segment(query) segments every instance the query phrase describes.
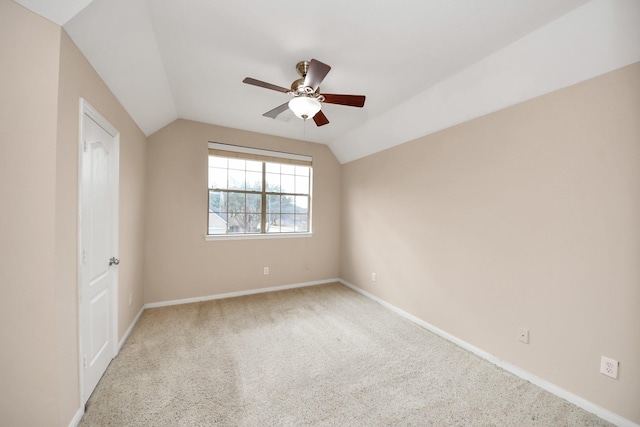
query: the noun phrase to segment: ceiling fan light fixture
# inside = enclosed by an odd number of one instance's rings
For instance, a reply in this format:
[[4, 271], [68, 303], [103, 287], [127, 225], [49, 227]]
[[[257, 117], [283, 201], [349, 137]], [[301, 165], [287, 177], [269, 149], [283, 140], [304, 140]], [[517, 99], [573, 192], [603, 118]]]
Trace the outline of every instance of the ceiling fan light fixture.
[[312, 97], [304, 96], [298, 96], [291, 99], [288, 104], [289, 107], [296, 116], [304, 120], [309, 118], [313, 118], [321, 109], [321, 105], [319, 101]]
[[282, 104], [262, 115], [274, 119], [280, 114], [289, 109], [298, 117], [304, 120], [312, 118], [318, 128], [330, 122], [321, 110], [321, 103], [342, 105], [360, 108], [364, 106], [365, 96], [361, 95], [325, 94], [320, 94], [320, 85], [327, 74], [331, 70], [330, 66], [312, 58], [312, 61], [302, 61], [297, 64], [296, 68], [301, 78], [294, 81], [289, 89], [262, 81], [247, 77], [242, 81], [244, 83], [284, 93], [293, 97], [289, 102]]

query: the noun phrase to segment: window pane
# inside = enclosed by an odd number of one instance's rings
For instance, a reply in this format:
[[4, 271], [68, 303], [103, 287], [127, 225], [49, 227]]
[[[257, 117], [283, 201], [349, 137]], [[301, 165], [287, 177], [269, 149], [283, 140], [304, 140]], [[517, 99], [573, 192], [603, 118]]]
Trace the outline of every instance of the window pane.
[[245, 227], [245, 233], [260, 233], [261, 217], [260, 213], [256, 214], [246, 214]]
[[280, 172], [280, 164], [274, 163], [267, 163], [265, 164], [266, 168], [266, 172], [269, 173], [275, 173], [279, 174]]
[[280, 226], [281, 228], [281, 232], [293, 232], [294, 230], [294, 214], [282, 214], [281, 217], [281, 222]]
[[267, 214], [274, 213], [280, 213], [281, 211], [280, 204], [281, 196], [279, 195], [267, 195]]
[[228, 161], [228, 167], [229, 169], [242, 170], [244, 171], [246, 169], [245, 164], [246, 166], [246, 161], [241, 159], [229, 158]]
[[281, 212], [286, 213], [293, 213], [294, 211], [294, 197], [292, 196], [282, 196], [281, 199]]
[[209, 203], [208, 226], [208, 234], [226, 234], [227, 228], [227, 224], [225, 219], [226, 215], [226, 212], [222, 212], [225, 207], [223, 193], [210, 191], [209, 194]]
[[281, 195], [267, 195], [266, 220], [266, 233], [276, 233], [280, 232], [280, 215]]
[[247, 212], [254, 213], [260, 213], [262, 208], [261, 203], [262, 205], [262, 199], [260, 194], [247, 194], [246, 197], [246, 204]]
[[236, 170], [229, 170], [228, 175], [229, 173], [229, 179], [228, 188], [236, 190], [245, 190], [245, 172]]
[[308, 230], [308, 225], [307, 216], [305, 215], [296, 215], [295, 218], [295, 232], [307, 232]]
[[209, 208], [210, 212], [214, 212], [219, 213], [223, 211], [222, 206], [222, 201], [221, 194], [220, 192], [216, 192], [210, 191], [209, 194]]
[[209, 168], [209, 188], [227, 189], [227, 170], [218, 168]]
[[246, 212], [246, 208], [245, 195], [244, 193], [228, 193], [228, 213], [242, 213]]
[[295, 193], [295, 179], [293, 175], [281, 175], [281, 192], [286, 193]]
[[296, 196], [295, 199], [295, 213], [305, 213], [305, 215], [308, 211], [308, 196]]
[[254, 191], [262, 191], [262, 172], [246, 172], [246, 189]]
[[280, 176], [279, 174], [271, 173], [266, 173], [266, 191], [275, 192], [279, 192], [281, 191], [280, 182]]
[[280, 231], [280, 214], [279, 214], [273, 213], [275, 214], [269, 214], [267, 215], [267, 219], [266, 232], [269, 233], [279, 233]]
[[209, 215], [208, 230], [208, 234], [226, 234], [227, 230], [227, 224], [225, 220], [219, 215], [213, 212], [210, 212]]
[[246, 170], [249, 171], [262, 172], [262, 162], [256, 161], [246, 161]]
[[309, 179], [308, 177], [296, 176], [295, 179], [295, 193], [298, 194], [309, 194]]
[[218, 167], [226, 169], [228, 163], [226, 158], [213, 156], [209, 156], [209, 166], [212, 167]]
[[309, 174], [310, 168], [306, 166], [296, 166], [295, 169], [295, 174], [299, 176], [307, 176], [308, 178]]
[[229, 233], [245, 233], [245, 214], [233, 214], [229, 215], [228, 228]]
[[291, 174], [291, 175], [295, 174], [295, 165], [283, 164], [281, 164], [281, 173], [284, 174]]

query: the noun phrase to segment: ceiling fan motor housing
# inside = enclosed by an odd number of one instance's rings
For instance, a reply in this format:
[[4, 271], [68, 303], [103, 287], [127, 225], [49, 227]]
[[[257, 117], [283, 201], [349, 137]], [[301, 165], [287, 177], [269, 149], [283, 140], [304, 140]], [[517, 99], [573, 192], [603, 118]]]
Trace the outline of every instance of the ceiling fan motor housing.
[[301, 61], [296, 64], [296, 69], [299, 75], [303, 77], [303, 78], [307, 76], [306, 75], [308, 71], [310, 66], [310, 62], [308, 61]]
[[291, 94], [295, 96], [308, 96], [317, 98], [319, 94], [320, 88], [316, 88], [315, 93], [312, 87], [305, 86], [305, 82], [307, 74], [309, 70], [311, 62], [307, 61], [301, 61], [296, 64], [296, 70], [301, 77], [301, 78], [294, 81], [291, 85]]
[[297, 94], [302, 93], [306, 93], [304, 83], [305, 79], [304, 77], [294, 81], [291, 85], [291, 91]]
[[304, 85], [305, 78], [301, 78], [294, 81], [291, 85], [291, 94], [295, 96], [309, 96], [318, 97], [320, 89], [319, 86], [314, 93], [313, 88]]

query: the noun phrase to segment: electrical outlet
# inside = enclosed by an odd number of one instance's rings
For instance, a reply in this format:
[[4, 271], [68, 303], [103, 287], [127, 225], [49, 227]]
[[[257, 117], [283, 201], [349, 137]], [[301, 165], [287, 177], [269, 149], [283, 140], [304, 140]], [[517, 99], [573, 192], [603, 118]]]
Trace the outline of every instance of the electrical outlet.
[[520, 342], [527, 344], [529, 343], [529, 330], [528, 330], [524, 328], [518, 328], [518, 330], [517, 337]]
[[377, 280], [377, 273], [373, 272], [372, 274], [371, 272], [371, 280], [374, 282], [378, 281]]
[[268, 275], [269, 273], [269, 267], [264, 267], [264, 275]]
[[617, 379], [618, 375], [618, 370], [619, 362], [604, 356], [602, 356], [601, 359], [600, 369], [600, 373], [601, 373], [612, 378]]

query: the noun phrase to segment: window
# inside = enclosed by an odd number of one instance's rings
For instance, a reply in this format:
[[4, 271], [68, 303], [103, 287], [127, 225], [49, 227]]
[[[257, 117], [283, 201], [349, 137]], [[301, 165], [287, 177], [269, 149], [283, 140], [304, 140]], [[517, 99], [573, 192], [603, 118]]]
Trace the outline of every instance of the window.
[[209, 191], [208, 216], [208, 235], [282, 235], [286, 233], [311, 233], [311, 188], [312, 168], [311, 158], [307, 156], [241, 147], [217, 143], [209, 143], [208, 184]]

